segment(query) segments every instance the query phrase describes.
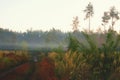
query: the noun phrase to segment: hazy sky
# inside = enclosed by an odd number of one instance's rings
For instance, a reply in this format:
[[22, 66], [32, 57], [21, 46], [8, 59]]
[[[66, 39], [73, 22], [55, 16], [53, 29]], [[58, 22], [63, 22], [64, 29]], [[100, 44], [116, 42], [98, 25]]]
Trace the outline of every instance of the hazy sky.
[[[64, 31], [68, 31], [72, 30], [72, 25], [71, 27], [72, 21], [74, 16], [78, 16], [79, 17], [80, 25], [79, 30], [80, 28], [80, 30], [84, 28], [87, 29], [88, 27], [88, 20], [84, 21], [85, 14], [83, 11], [90, 1], [93, 5], [94, 9], [94, 15], [91, 22], [92, 23], [91, 26], [92, 29], [95, 29], [101, 26], [101, 17], [103, 16], [103, 12], [109, 10], [111, 6], [115, 6], [117, 10], [119, 10], [120, 12], [120, 0], [0, 0], [0, 27], [5, 28], [16, 31], [22, 31], [22, 32], [27, 30], [28, 29], [32, 28], [34, 30], [48, 30], [52, 28], [53, 27], [57, 29], [59, 29]], [[120, 29], [118, 26], [119, 26], [120, 26], [120, 24], [118, 24], [117, 23], [117, 27], [114, 28], [119, 29]], [[119, 23], [120, 23], [120, 21], [118, 22]]]

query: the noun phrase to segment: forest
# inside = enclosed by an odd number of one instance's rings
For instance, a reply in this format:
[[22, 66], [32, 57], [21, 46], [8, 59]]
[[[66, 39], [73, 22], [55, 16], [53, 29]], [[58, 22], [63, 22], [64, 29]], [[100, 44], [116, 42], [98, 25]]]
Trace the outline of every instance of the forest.
[[13, 49], [18, 48], [18, 49], [22, 49], [23, 46], [26, 45], [26, 47], [31, 48], [29, 49], [34, 48], [32, 49], [39, 48], [45, 48], [43, 47], [48, 48], [52, 48], [52, 47], [54, 48], [60, 45], [68, 45], [66, 44], [67, 40], [68, 39], [66, 39], [68, 35], [68, 33], [61, 32], [60, 30], [55, 30], [54, 28], [49, 31], [44, 31], [46, 32], [40, 31], [32, 31], [28, 30], [27, 32], [21, 33], [11, 31], [7, 30], [1, 28], [0, 31], [0, 37], [2, 37], [0, 40], [0, 48], [3, 49], [11, 49], [9, 48]]

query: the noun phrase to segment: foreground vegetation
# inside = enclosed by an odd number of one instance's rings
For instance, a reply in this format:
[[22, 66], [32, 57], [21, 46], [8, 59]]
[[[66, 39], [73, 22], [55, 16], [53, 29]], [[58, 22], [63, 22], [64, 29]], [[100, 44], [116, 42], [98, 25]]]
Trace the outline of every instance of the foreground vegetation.
[[69, 44], [68, 49], [69, 51], [65, 53], [49, 53], [51, 54], [47, 55], [55, 61], [55, 69], [56, 75], [60, 80], [63, 78], [66, 80], [119, 80], [120, 78], [120, 52], [119, 47], [120, 43], [120, 35], [115, 32], [114, 30], [110, 29], [109, 28], [108, 32], [100, 34], [100, 37], [94, 35], [96, 34], [92, 33], [87, 33], [83, 32], [83, 36], [85, 39], [86, 40], [85, 43], [84, 43], [80, 41], [74, 36], [75, 32], [69, 36]]
[[[82, 39], [79, 40], [76, 36], [76, 31], [69, 35], [68, 39], [69, 43], [67, 51], [64, 51], [64, 49], [60, 47], [57, 48], [52, 51], [47, 53], [48, 54], [38, 52], [37, 54], [33, 53], [34, 54], [29, 54], [29, 52], [23, 51], [15, 51], [9, 52], [11, 51], [5, 52], [6, 51], [1, 51], [0, 62], [0, 67], [1, 73], [13, 68], [14, 67], [23, 63], [28, 63], [19, 68], [14, 70], [13, 72], [9, 73], [9, 77], [13, 76], [12, 73], [17, 72], [21, 74], [15, 75], [14, 74], [13, 80], [21, 80], [19, 79], [26, 80], [51, 80], [119, 80], [120, 78], [120, 48], [119, 50], [120, 44], [120, 36], [118, 33], [111, 29], [110, 29], [105, 33], [99, 33], [99, 36], [94, 33], [90, 32], [82, 32]], [[20, 77], [20, 75], [25, 75], [22, 77]], [[5, 78], [1, 80], [8, 80]], [[34, 59], [36, 58], [37, 60]]]
[[10, 69], [22, 64], [28, 62], [29, 58], [28, 60], [29, 57], [25, 52], [21, 51], [16, 51], [18, 52], [12, 51], [0, 51], [0, 74], [5, 71], [10, 70]]

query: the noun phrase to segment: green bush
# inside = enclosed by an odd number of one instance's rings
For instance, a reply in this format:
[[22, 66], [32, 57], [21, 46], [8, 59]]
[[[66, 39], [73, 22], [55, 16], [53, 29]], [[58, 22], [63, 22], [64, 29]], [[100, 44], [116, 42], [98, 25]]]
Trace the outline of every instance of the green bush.
[[116, 73], [116, 71], [120, 71], [119, 66], [120, 68], [120, 53], [119, 49], [120, 43], [120, 35], [118, 34], [114, 31], [110, 29], [109, 28], [108, 32], [104, 33], [99, 33], [104, 36], [102, 38], [103, 42], [102, 41], [100, 45], [96, 44], [98, 43], [100, 38], [98, 39], [95, 37], [99, 37], [98, 34], [90, 33], [89, 34], [84, 32], [82, 33], [84, 37], [84, 42], [79, 41], [76, 37], [71, 34], [69, 36], [69, 40], [68, 51], [72, 51], [71, 52], [63, 53], [58, 54], [55, 60], [56, 66], [56, 73], [59, 78], [66, 76], [70, 79], [68, 80], [106, 80], [113, 79], [113, 77]]

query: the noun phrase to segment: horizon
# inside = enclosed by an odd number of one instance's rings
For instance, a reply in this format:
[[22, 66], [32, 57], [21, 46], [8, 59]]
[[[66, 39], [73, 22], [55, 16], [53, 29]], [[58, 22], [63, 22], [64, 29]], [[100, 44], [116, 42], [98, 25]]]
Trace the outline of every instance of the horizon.
[[[88, 29], [88, 20], [84, 20], [85, 16], [85, 14], [83, 11], [90, 1], [93, 4], [94, 14], [91, 20], [91, 29], [94, 31], [100, 28], [100, 26], [102, 30], [103, 28], [101, 25], [102, 21], [101, 17], [103, 16], [104, 11], [108, 11], [112, 6], [115, 6], [118, 11], [120, 11], [119, 7], [120, 7], [119, 3], [120, 1], [118, 0], [105, 0], [107, 1], [101, 0], [96, 0], [98, 1], [90, 0], [70, 0], [72, 1], [67, 0], [63, 0], [59, 1], [53, 0], [49, 1], [45, 0], [44, 1], [38, 0], [23, 0], [19, 1], [13, 0], [3, 0], [5, 1], [0, 1], [0, 28], [7, 29], [14, 31], [21, 32], [26, 32], [26, 31], [31, 29], [32, 27], [32, 30], [37, 30], [48, 31], [54, 28], [61, 31], [66, 32], [72, 31], [72, 26], [71, 26], [73, 18], [73, 17], [78, 16], [79, 18], [80, 25], [79, 30], [82, 31], [85, 29]], [[115, 26], [115, 30], [119, 31], [120, 29], [118, 26], [120, 26], [120, 22], [117, 22]], [[105, 3], [107, 4], [104, 4]]]

